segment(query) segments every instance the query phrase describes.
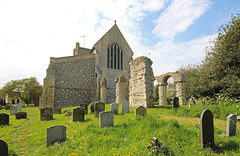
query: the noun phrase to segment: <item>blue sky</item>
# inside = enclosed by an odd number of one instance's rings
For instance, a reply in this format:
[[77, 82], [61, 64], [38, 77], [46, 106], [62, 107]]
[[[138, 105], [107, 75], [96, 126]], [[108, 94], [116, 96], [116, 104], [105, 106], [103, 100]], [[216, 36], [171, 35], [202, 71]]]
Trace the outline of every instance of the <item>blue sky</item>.
[[204, 49], [210, 45], [209, 41], [214, 39], [217, 35], [217, 31], [221, 24], [225, 24], [231, 20], [231, 14], [240, 13], [240, 0], [91, 0], [87, 1], [73, 0], [69, 1], [65, 0], [0, 0], [0, 83], [1, 88], [7, 81], [31, 77], [37, 77], [38, 81], [42, 84], [51, 57], [57, 57], [72, 56], [72, 52], [76, 42], [80, 42], [80, 46], [84, 46], [84, 39], [79, 36], [85, 35], [85, 48], [90, 48], [114, 25], [114, 19], [128, 42], [134, 53], [134, 58], [141, 56], [146, 56], [153, 60], [153, 68], [155, 76], [169, 72], [176, 71], [180, 66], [190, 64], [199, 64], [204, 57]]

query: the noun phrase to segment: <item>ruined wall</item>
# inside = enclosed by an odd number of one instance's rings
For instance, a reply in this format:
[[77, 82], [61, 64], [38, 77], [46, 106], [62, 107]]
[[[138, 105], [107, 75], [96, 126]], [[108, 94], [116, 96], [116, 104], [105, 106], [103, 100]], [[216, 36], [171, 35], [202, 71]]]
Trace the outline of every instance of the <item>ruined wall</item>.
[[[51, 61], [49, 67], [51, 70], [48, 69], [44, 84], [44, 91], [41, 100], [41, 106], [43, 106], [45, 100], [46, 105], [50, 105], [55, 107], [60, 106], [60, 107], [75, 106], [82, 104], [88, 104], [96, 99], [96, 87], [95, 64], [95, 54], [83, 56], [76, 56], [57, 58], [51, 58]], [[48, 83], [51, 79], [52, 83]], [[47, 101], [51, 100], [51, 102]]]
[[124, 76], [120, 75], [119, 75], [115, 78], [116, 88], [116, 103], [121, 104], [122, 101], [127, 100], [128, 100], [128, 81]]
[[152, 65], [152, 61], [148, 58], [143, 56], [135, 59], [130, 62], [130, 75], [129, 94], [129, 98], [130, 106], [135, 107], [139, 106], [143, 106], [147, 108], [152, 107], [153, 107], [153, 91], [154, 87], [153, 80], [154, 82], [154, 77], [151, 65]]

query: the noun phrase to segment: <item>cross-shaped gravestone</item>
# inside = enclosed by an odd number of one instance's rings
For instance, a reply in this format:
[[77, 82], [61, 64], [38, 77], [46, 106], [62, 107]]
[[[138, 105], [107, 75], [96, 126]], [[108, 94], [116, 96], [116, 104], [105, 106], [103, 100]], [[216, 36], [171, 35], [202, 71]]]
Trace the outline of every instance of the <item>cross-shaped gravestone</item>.
[[201, 130], [201, 147], [203, 148], [208, 147], [212, 147], [213, 149], [214, 145], [214, 128], [213, 119], [213, 115], [211, 111], [207, 109], [206, 109], [202, 112], [200, 120]]

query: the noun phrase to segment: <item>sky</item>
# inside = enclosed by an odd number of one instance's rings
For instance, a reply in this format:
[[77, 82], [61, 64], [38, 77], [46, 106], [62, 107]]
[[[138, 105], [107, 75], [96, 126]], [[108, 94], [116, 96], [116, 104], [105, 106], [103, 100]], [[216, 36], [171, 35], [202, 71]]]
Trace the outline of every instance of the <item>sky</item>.
[[114, 19], [134, 53], [133, 59], [140, 56], [149, 57], [153, 62], [152, 68], [155, 76], [170, 72], [176, 71], [182, 66], [190, 64], [199, 64], [205, 55], [205, 48], [211, 46], [210, 40], [212, 42], [217, 35], [220, 26], [229, 22], [232, 14], [240, 13], [240, 0], [89, 0], [87, 1], [79, 0], [0, 0], [0, 88], [6, 83], [12, 80], [34, 77], [42, 84], [50, 61], [50, 57], [57, 57], [72, 56], [77, 41], [82, 47], [91, 48], [114, 24]]

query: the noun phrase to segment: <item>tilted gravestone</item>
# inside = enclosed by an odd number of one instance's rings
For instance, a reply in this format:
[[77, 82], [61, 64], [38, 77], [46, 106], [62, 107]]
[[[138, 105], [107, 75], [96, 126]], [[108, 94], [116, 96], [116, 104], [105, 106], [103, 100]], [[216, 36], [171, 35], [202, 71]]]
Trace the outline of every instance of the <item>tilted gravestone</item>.
[[49, 120], [53, 119], [53, 109], [51, 108], [44, 108], [39, 111], [41, 111], [40, 115], [40, 119], [43, 120]]
[[146, 108], [143, 106], [138, 106], [135, 110], [135, 114], [136, 118], [138, 116], [145, 116], [146, 114]]
[[22, 111], [22, 105], [23, 104], [19, 103], [15, 106], [17, 107], [17, 111]]
[[9, 115], [4, 113], [1, 113], [0, 116], [0, 125], [9, 125]]
[[49, 128], [47, 128], [47, 137], [46, 146], [50, 146], [52, 144], [57, 141], [62, 142], [66, 140], [66, 127], [63, 125], [56, 125], [54, 126], [53, 126]]
[[211, 111], [207, 109], [206, 109], [202, 112], [200, 120], [201, 130], [201, 147], [203, 148], [208, 147], [212, 147], [213, 149], [214, 145], [214, 130], [213, 115]]
[[60, 107], [54, 107], [54, 114], [61, 114], [61, 112], [62, 108]]
[[111, 106], [111, 110], [114, 114], [118, 114], [119, 104], [115, 103], [112, 103]]
[[79, 106], [85, 110], [85, 114], [88, 114], [88, 105], [87, 104], [83, 104]]
[[5, 108], [5, 110], [10, 110], [11, 105], [6, 105]]
[[236, 128], [237, 120], [237, 116], [233, 114], [230, 114], [227, 118], [227, 125], [226, 136], [234, 136], [236, 133]]
[[15, 115], [17, 111], [17, 107], [15, 106], [11, 106], [10, 109], [10, 115]]
[[16, 119], [20, 119], [27, 118], [27, 112], [17, 112], [16, 115]]
[[109, 127], [114, 125], [113, 114], [113, 112], [111, 111], [103, 111], [99, 113], [99, 116], [100, 128]]
[[0, 156], [5, 156], [6, 155], [7, 156], [8, 154], [8, 145], [4, 140], [0, 139]]
[[173, 110], [174, 108], [178, 108], [179, 106], [179, 101], [178, 97], [173, 97], [172, 100], [172, 106]]
[[73, 111], [73, 121], [84, 121], [84, 119], [85, 109], [80, 107], [76, 107], [78, 108], [74, 108]]
[[127, 100], [123, 100], [125, 101], [122, 101], [121, 106], [122, 104], [122, 113], [129, 113], [129, 108], [130, 110], [129, 106], [129, 102]]
[[99, 113], [103, 111], [105, 111], [105, 104], [99, 101], [100, 102], [95, 103], [94, 108], [94, 117], [97, 118], [99, 117]]

